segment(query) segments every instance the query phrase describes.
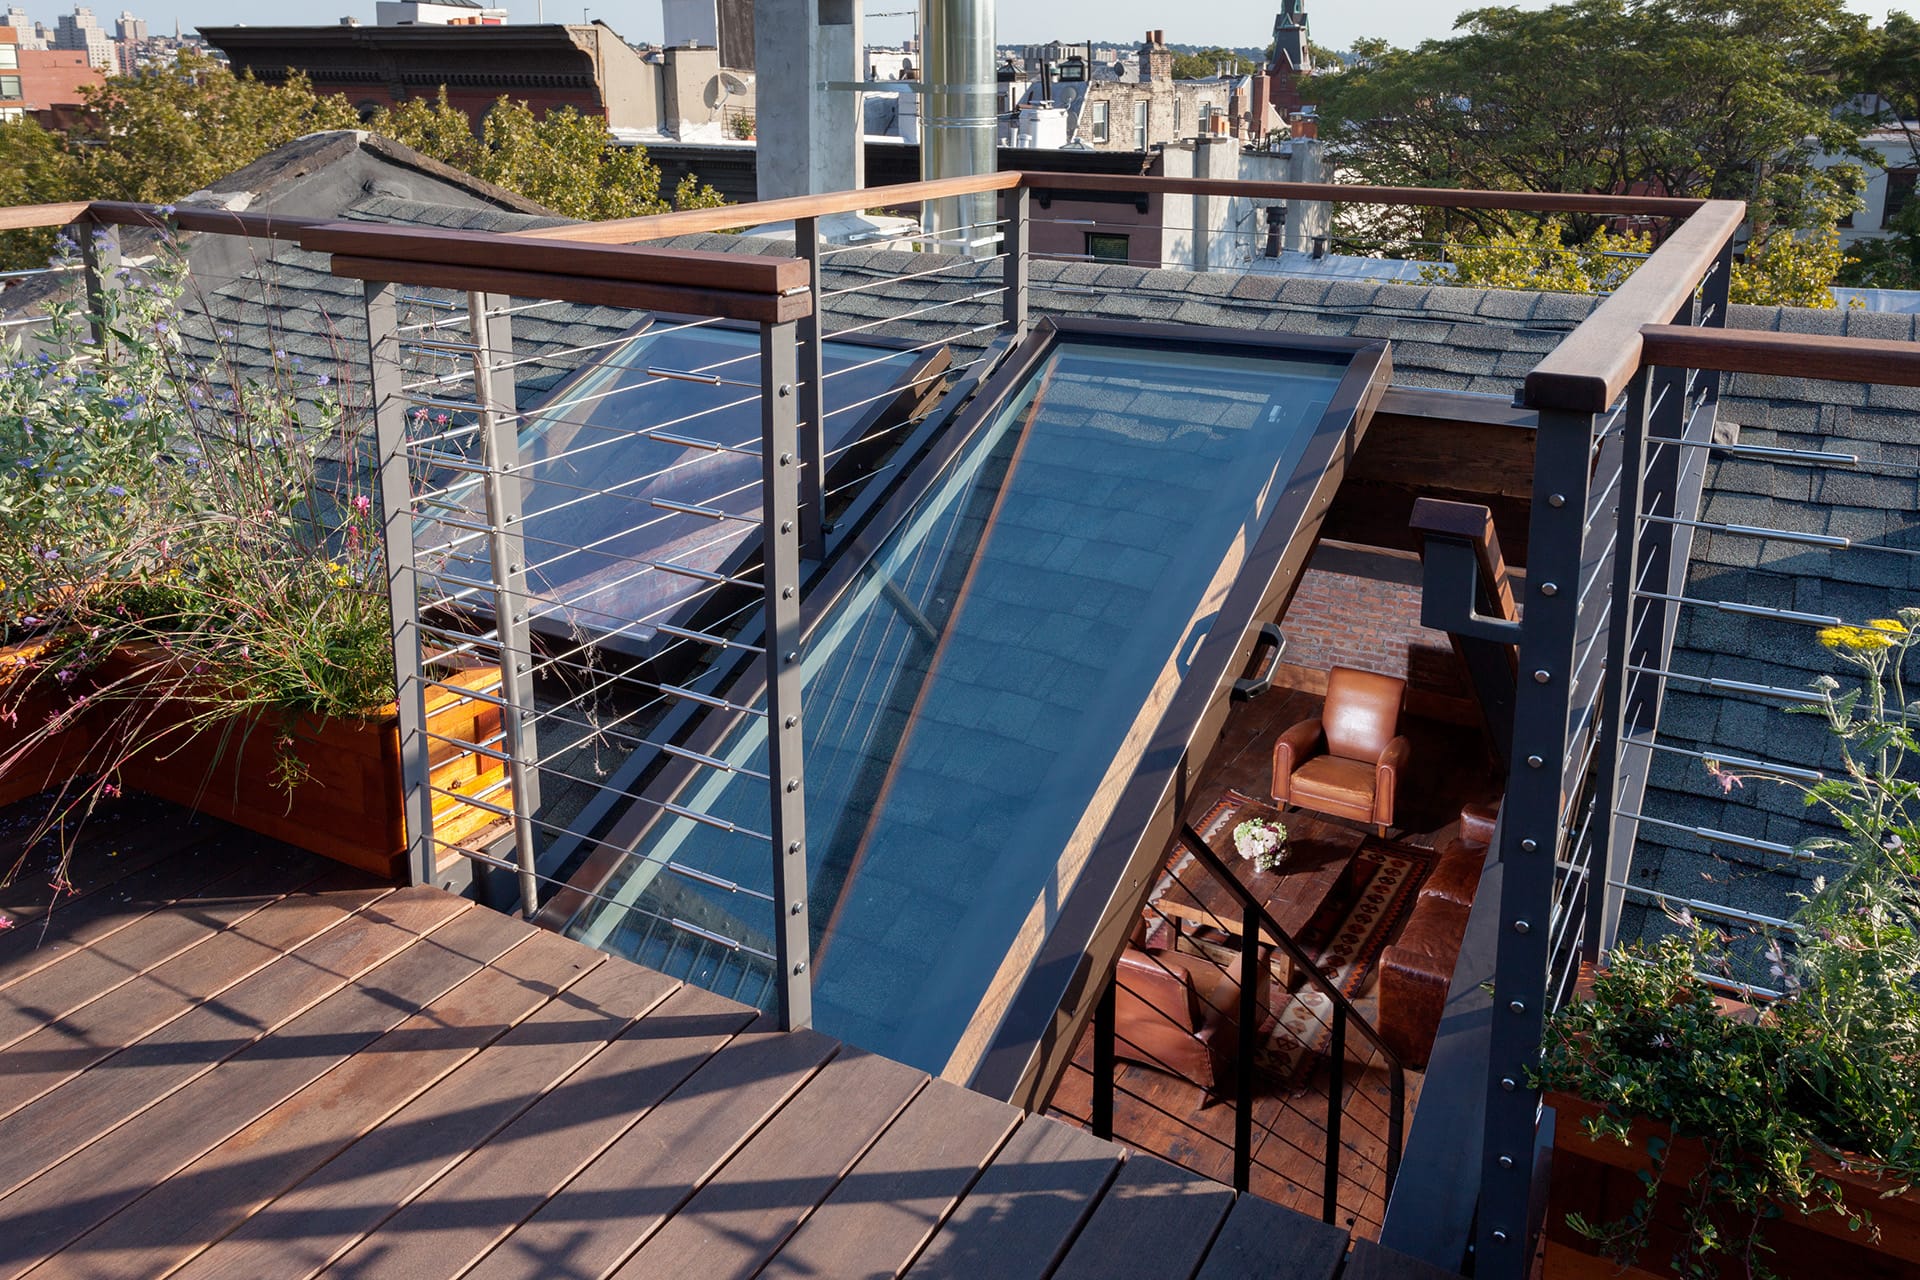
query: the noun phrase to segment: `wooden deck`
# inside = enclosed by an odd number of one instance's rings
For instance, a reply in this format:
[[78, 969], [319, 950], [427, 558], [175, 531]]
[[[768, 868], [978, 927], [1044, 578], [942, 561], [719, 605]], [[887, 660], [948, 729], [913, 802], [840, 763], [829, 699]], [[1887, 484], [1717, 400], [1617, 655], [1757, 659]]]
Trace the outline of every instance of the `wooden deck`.
[[[1131, 1148], [1152, 1153], [1216, 1181], [1232, 1180], [1235, 1109], [1230, 1105], [1205, 1106], [1207, 1093], [1194, 1081], [1141, 1065], [1121, 1061], [1115, 1072], [1114, 1137]], [[1273, 1079], [1256, 1083], [1252, 1193], [1316, 1218], [1322, 1215], [1330, 1070], [1324, 1062], [1293, 1089]], [[1413, 847], [1431, 848], [1465, 802], [1487, 802], [1499, 789], [1476, 731], [1405, 716], [1401, 729], [1412, 739], [1414, 755], [1393, 838]], [[1338, 1225], [1362, 1240], [1378, 1236], [1386, 1209], [1385, 1171], [1390, 1093], [1388, 1071], [1356, 1034], [1350, 1037], [1344, 1096]], [[1185, 814], [1196, 824], [1230, 789], [1255, 798], [1269, 795], [1272, 743], [1293, 723], [1320, 714], [1320, 697], [1277, 687], [1271, 693], [1234, 709]], [[1092, 1033], [1090, 1028], [1049, 1103], [1048, 1114], [1084, 1127], [1090, 1122], [1092, 1097]], [[1361, 1016], [1377, 1021], [1376, 970], [1353, 1000]], [[1409, 1127], [1422, 1085], [1422, 1072], [1408, 1069], [1406, 1107]]]
[[[1021, 1112], [812, 1032], [778, 1033], [756, 1011], [432, 889], [399, 889], [157, 802], [130, 799], [88, 827], [72, 867], [71, 893], [48, 886], [49, 853], [33, 852], [0, 905], [0, 1277], [559, 1276], [1020, 1277], [1353, 1277], [1419, 1274], [1364, 1243], [1349, 1255], [1347, 1233], [1050, 1119]], [[19, 819], [0, 812], [0, 866], [19, 858]]]

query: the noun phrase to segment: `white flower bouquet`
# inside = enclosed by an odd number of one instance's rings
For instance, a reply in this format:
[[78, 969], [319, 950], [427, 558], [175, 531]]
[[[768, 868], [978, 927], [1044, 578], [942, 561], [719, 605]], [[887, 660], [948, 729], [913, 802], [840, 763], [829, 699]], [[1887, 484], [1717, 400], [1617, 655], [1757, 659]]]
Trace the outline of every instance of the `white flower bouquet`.
[[1244, 821], [1234, 828], [1233, 835], [1235, 849], [1242, 858], [1253, 862], [1257, 871], [1270, 871], [1278, 867], [1284, 858], [1287, 835], [1287, 828], [1278, 821], [1257, 818]]

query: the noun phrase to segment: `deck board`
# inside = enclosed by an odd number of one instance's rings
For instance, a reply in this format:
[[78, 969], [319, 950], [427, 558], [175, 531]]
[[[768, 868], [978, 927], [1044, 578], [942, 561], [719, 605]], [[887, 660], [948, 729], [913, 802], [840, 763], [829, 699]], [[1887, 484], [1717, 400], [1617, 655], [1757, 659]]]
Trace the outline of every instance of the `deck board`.
[[[63, 1025], [51, 1025], [0, 1056], [0, 1195], [208, 1070], [392, 953], [411, 936], [373, 911], [388, 891], [372, 889], [320, 897], [287, 899], [142, 980], [121, 988]], [[307, 939], [289, 955], [275, 946], [302, 933]]]
[[941, 1080], [933, 1080], [862, 1157], [761, 1274], [769, 1280], [817, 1280], [821, 1277], [895, 1276], [917, 1256], [936, 1229], [973, 1184], [1018, 1123], [1017, 1111]]
[[1051, 1273], [1101, 1197], [1119, 1165], [1120, 1149], [1083, 1131], [1044, 1117], [1034, 1116], [1024, 1120], [908, 1273], [917, 1280], [973, 1280], [990, 1275], [1000, 1280], [1042, 1280]]
[[928, 1080], [927, 1074], [860, 1050], [842, 1050], [713, 1178], [616, 1273], [620, 1280], [640, 1280], [652, 1276], [672, 1276], [685, 1280], [747, 1280], [761, 1267]]
[[316, 878], [321, 870], [317, 859], [301, 856], [255, 860], [186, 898], [167, 904], [174, 909], [155, 911], [78, 947], [68, 946], [46, 966], [9, 984], [7, 1004], [0, 1008], [0, 1047], [8, 1046], [188, 950]]
[[1336, 1227], [1253, 1196], [1238, 1197], [1194, 1280], [1331, 1280], [1339, 1271], [1348, 1248], [1348, 1233]]
[[1189, 1276], [1199, 1266], [1235, 1198], [1231, 1189], [1147, 1154], [1132, 1153], [1068, 1253], [1054, 1280], [1110, 1280], [1117, 1276]]
[[393, 890], [341, 869], [322, 870], [274, 844], [195, 820], [168, 835], [163, 853], [125, 871], [115, 865], [126, 831], [95, 840], [75, 863], [75, 895], [39, 903], [42, 936], [28, 947], [0, 933], [0, 1025], [24, 1033], [0, 1052], [0, 1277], [334, 1277], [583, 1276], [953, 1277], [957, 1280], [1195, 1275], [1202, 1280], [1329, 1280], [1344, 1262], [1347, 1234], [1044, 1117], [1035, 1117], [810, 1031], [782, 1033], [757, 1011], [431, 889]]
[[686, 1203], [708, 1179], [834, 1055], [837, 1043], [813, 1032], [782, 1033], [769, 1029], [746, 1032], [729, 1043], [648, 1112], [645, 1123], [629, 1130], [469, 1273], [471, 1280], [608, 1274]]
[[[360, 1241], [331, 1274], [369, 1277], [385, 1273], [415, 1277], [452, 1276], [489, 1252], [751, 1020], [753, 1013], [696, 987], [676, 990], [573, 1074], [547, 1088], [495, 1135], [476, 1135], [476, 1151]], [[290, 1239], [305, 1251], [322, 1233], [314, 1228], [299, 1234], [268, 1228], [251, 1233], [262, 1261], [256, 1266], [203, 1274], [306, 1275], [310, 1272], [266, 1266], [275, 1239]], [[391, 1163], [377, 1159], [357, 1178], [339, 1177], [342, 1192], [377, 1210], [385, 1188], [374, 1180], [390, 1173]], [[333, 1206], [337, 1194], [313, 1206], [305, 1196], [287, 1208], [308, 1210], [324, 1224], [338, 1224], [349, 1216]], [[625, 989], [634, 989], [637, 976], [671, 987], [667, 978], [618, 963], [610, 967]]]
[[525, 925], [495, 917], [521, 936], [505, 953], [350, 1058], [246, 1126], [50, 1260], [39, 1274], [50, 1280], [78, 1277], [138, 1279], [182, 1262], [216, 1240], [499, 1037], [597, 964], [601, 958]]

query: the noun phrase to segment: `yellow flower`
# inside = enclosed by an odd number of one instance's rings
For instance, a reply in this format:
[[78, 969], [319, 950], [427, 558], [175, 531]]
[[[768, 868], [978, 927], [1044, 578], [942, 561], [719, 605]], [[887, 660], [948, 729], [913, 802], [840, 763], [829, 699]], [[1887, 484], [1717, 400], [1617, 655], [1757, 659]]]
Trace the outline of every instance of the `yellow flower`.
[[1883, 618], [1870, 620], [1869, 626], [1879, 631], [1900, 635], [1906, 634], [1908, 630], [1905, 624], [1896, 619]]
[[1856, 652], [1879, 650], [1892, 647], [1894, 641], [1886, 631], [1879, 629], [1882, 620], [1876, 620], [1872, 625], [1864, 627], [1856, 626], [1834, 626], [1821, 629], [1816, 636], [1822, 645], [1833, 650], [1845, 649]]

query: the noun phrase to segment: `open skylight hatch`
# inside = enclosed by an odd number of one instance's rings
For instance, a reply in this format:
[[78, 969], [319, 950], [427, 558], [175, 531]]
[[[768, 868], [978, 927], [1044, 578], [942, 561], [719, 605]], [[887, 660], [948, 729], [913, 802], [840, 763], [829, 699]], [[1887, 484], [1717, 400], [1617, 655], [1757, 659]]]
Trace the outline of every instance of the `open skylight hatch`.
[[[1386, 342], [1085, 321], [1041, 323], [866, 521], [804, 600], [805, 794], [815, 1024], [828, 1034], [1005, 1097], [1034, 1096], [1061, 1066], [1096, 992], [1090, 980], [1115, 954], [1170, 836], [1177, 803], [1217, 737], [1234, 681], [1256, 659], [1264, 623], [1281, 613], [1391, 372]], [[771, 981], [745, 982], [752, 954], [773, 952], [768, 848], [764, 719], [720, 706], [702, 714], [684, 745], [732, 771], [669, 760], [547, 909], [574, 937], [731, 994], [774, 993]], [[763, 669], [748, 663], [723, 693], [731, 708], [764, 706]], [[733, 948], [690, 945], [701, 937], [732, 940]]]
[[[757, 574], [760, 477], [759, 333], [756, 326], [656, 318], [564, 383], [527, 415], [519, 432], [519, 481], [534, 633], [570, 649], [585, 644], [629, 660], [653, 658], [673, 645], [674, 631], [705, 628], [751, 609], [759, 594], [750, 587], [714, 590], [714, 584]], [[922, 417], [944, 390], [950, 357], [945, 346], [924, 350], [864, 335], [822, 343], [826, 484], [830, 491], [847, 487], [890, 450], [897, 429]], [[484, 582], [489, 576], [487, 543], [470, 537], [448, 560], [462, 577]], [[459, 498], [477, 514], [485, 501], [476, 481]], [[485, 623], [490, 611], [485, 599], [468, 605], [473, 619]]]

